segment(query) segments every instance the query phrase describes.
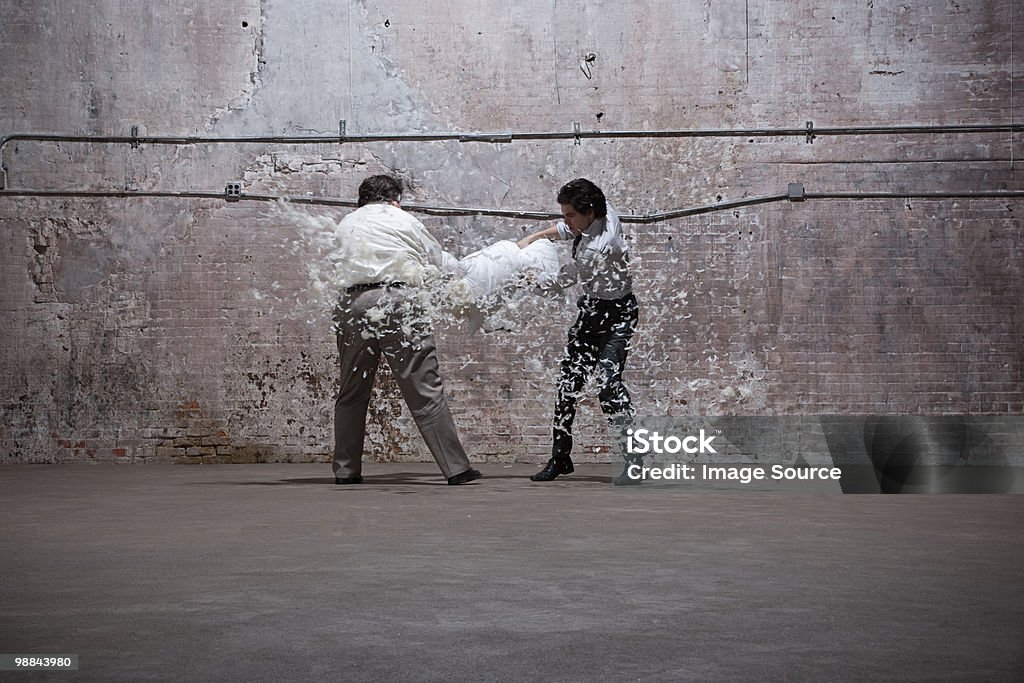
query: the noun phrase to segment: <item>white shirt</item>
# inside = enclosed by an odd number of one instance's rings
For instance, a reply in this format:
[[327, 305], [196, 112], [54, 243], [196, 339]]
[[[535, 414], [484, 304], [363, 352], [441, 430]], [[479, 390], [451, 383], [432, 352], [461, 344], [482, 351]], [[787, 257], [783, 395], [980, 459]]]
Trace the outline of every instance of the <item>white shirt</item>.
[[444, 252], [437, 241], [414, 216], [388, 203], [372, 203], [359, 208], [342, 219], [335, 232], [336, 248], [331, 257], [337, 273], [336, 281], [341, 289], [354, 285], [387, 282], [402, 282], [411, 286], [420, 286], [426, 281], [437, 277], [442, 273], [453, 273], [459, 262], [450, 254]]
[[[557, 288], [565, 288], [579, 281], [588, 297], [609, 300], [622, 298], [632, 292], [632, 280], [628, 265], [628, 245], [622, 234], [621, 224], [615, 213], [609, 205], [607, 216], [595, 219], [584, 232], [576, 250], [575, 259], [561, 269], [557, 279]], [[576, 239], [565, 223], [561, 221], [557, 226], [559, 238], [563, 240]]]

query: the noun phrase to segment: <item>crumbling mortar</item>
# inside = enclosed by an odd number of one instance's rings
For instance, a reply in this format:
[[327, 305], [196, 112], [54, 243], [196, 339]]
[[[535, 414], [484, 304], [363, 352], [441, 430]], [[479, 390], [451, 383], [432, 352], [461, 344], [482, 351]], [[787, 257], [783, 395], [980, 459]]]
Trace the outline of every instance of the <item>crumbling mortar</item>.
[[243, 111], [251, 104], [257, 93], [263, 86], [263, 73], [266, 63], [264, 56], [264, 34], [267, 21], [266, 14], [266, 0], [260, 0], [259, 4], [260, 12], [258, 23], [254, 28], [254, 40], [252, 54], [255, 59], [255, 68], [249, 71], [249, 83], [244, 87], [240, 96], [241, 102], [237, 104], [230, 104], [215, 111], [209, 118], [207, 128], [212, 128], [225, 116], [230, 113]]

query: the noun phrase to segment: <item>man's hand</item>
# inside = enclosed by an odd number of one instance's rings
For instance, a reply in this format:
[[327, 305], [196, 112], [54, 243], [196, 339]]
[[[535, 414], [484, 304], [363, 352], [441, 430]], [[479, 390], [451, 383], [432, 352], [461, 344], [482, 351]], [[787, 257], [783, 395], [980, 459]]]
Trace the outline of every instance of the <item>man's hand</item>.
[[524, 248], [533, 242], [543, 238], [553, 241], [558, 240], [558, 231], [557, 226], [551, 226], [551, 227], [527, 236], [519, 240], [517, 244], [520, 248]]

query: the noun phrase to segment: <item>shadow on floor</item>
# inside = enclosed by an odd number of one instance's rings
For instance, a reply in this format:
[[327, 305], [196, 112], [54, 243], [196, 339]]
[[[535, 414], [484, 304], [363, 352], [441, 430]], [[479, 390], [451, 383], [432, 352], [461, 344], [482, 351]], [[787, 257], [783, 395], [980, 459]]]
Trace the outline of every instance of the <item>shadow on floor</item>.
[[[338, 488], [353, 489], [372, 486], [400, 485], [429, 486], [446, 485], [446, 480], [439, 474], [416, 472], [391, 472], [384, 474], [366, 476], [360, 485], [339, 485]], [[334, 485], [334, 476], [324, 477], [290, 478], [277, 480], [234, 482], [239, 486], [317, 485]], [[481, 479], [462, 486], [484, 484], [488, 481], [503, 480], [509, 481], [518, 480], [539, 486], [550, 485], [543, 482], [531, 482], [528, 477], [521, 474], [496, 475], [487, 473]], [[595, 475], [573, 475], [560, 478], [554, 483], [558, 484], [575, 482], [609, 484], [609, 478]], [[224, 482], [202, 482], [206, 484], [223, 485]]]

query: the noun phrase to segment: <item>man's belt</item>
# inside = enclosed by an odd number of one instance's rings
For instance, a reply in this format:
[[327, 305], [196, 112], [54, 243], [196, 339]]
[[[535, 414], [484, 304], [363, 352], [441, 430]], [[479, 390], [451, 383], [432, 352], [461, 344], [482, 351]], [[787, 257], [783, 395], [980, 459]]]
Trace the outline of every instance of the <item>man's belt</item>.
[[346, 289], [346, 293], [353, 294], [376, 289], [385, 288], [402, 288], [407, 285], [403, 282], [399, 282], [378, 282], [352, 285]]
[[584, 295], [579, 297], [577, 301], [578, 307], [599, 310], [605, 310], [609, 308], [619, 308], [633, 306], [636, 302], [634, 294], [631, 292], [617, 299], [603, 299], [591, 296]]

